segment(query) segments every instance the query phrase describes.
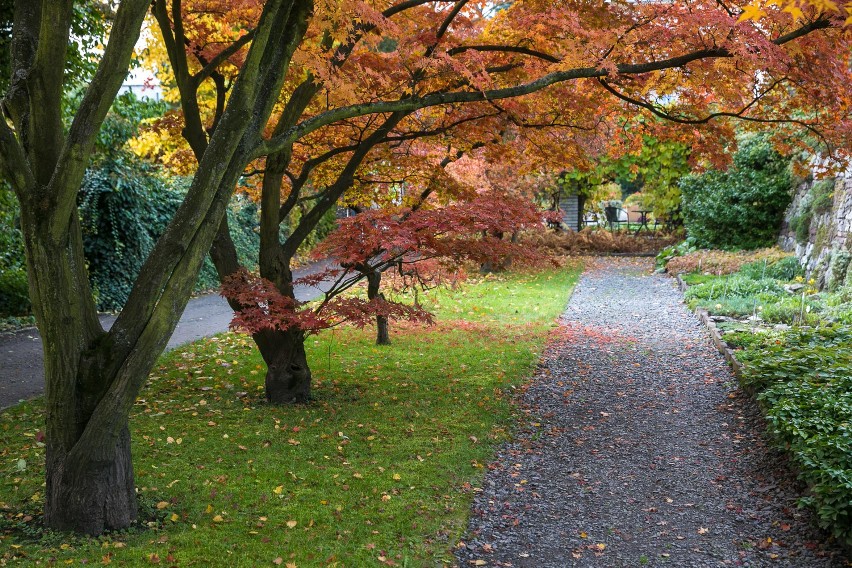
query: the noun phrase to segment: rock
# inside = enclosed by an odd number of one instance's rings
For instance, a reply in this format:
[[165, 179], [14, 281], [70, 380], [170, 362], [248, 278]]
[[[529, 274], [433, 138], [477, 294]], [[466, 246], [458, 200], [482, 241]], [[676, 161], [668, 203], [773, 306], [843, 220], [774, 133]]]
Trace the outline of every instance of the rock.
[[734, 322], [739, 321], [736, 319], [731, 317], [718, 315], [712, 315], [711, 317], [710, 315], [710, 320], [714, 322]]
[[805, 288], [804, 284], [800, 283], [793, 283], [791, 284], [787, 284], [783, 286], [786, 291], [791, 294], [796, 294], [800, 292]]

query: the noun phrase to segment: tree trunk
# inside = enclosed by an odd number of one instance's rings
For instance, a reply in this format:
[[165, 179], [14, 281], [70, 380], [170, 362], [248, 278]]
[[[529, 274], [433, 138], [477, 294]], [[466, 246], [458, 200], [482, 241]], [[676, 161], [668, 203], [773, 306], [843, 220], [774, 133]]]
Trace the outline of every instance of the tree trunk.
[[[381, 278], [382, 276], [380, 271], [375, 270], [367, 273], [368, 289], [367, 287], [368, 299], [371, 300], [378, 298], [384, 300], [384, 295], [380, 292]], [[390, 345], [388, 320], [387, 316], [381, 315], [376, 315], [376, 322], [377, 334], [376, 345]]]
[[80, 532], [91, 535], [101, 534], [105, 530], [114, 530], [126, 528], [137, 518], [137, 499], [135, 488], [130, 445], [131, 441], [129, 429], [125, 424], [111, 451], [112, 459], [104, 459], [88, 448], [75, 448], [76, 454], [67, 454], [52, 443], [48, 445], [46, 470], [45, 525], [55, 530]]
[[305, 336], [302, 330], [266, 330], [253, 335], [253, 337], [267, 366], [267, 372], [265, 380], [265, 389], [267, 401], [274, 404], [304, 403], [309, 401], [312, 375], [307, 360], [304, 344]]
[[[96, 535], [106, 530], [127, 528], [137, 517], [137, 506], [126, 414], [115, 429], [88, 428], [117, 372], [117, 368], [107, 363], [107, 351], [101, 344], [106, 335], [98, 321], [83, 262], [82, 240], [76, 209], [71, 214], [71, 228], [58, 242], [33, 229], [39, 225], [25, 208], [23, 212], [29, 274], [38, 274], [40, 279], [30, 279], [30, 296], [38, 319], [44, 347], [46, 426], [46, 459], [45, 526], [58, 530], [66, 530]], [[115, 410], [100, 410], [110, 414]]]

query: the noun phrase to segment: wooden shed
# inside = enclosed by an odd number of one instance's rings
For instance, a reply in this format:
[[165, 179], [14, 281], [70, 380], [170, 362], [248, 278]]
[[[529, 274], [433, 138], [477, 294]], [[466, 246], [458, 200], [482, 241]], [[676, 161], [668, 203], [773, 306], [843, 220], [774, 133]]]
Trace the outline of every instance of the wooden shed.
[[563, 215], [562, 222], [563, 227], [576, 231], [581, 230], [583, 225], [582, 212], [582, 203], [580, 198], [576, 192], [570, 194], [563, 190], [559, 194], [558, 206]]

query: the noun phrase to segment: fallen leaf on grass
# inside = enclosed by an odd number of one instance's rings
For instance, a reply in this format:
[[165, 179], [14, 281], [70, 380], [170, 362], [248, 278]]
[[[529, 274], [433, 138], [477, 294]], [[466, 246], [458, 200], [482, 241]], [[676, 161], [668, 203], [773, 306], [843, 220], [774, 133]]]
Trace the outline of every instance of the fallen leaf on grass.
[[290, 520], [286, 522], [287, 527], [290, 528], [294, 528], [297, 526], [298, 522], [295, 520]]

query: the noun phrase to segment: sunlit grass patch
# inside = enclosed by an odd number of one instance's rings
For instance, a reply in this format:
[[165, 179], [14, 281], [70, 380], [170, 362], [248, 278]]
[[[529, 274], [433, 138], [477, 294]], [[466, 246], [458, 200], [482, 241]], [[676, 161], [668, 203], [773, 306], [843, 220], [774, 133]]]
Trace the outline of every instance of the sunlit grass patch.
[[314, 402], [302, 407], [274, 407], [266, 404], [262, 387], [265, 369], [249, 338], [236, 334], [217, 336], [177, 350], [160, 360], [131, 415], [137, 485], [147, 517], [154, 526], [92, 540], [45, 534], [38, 526], [43, 498], [43, 448], [39, 437], [43, 410], [40, 400], [20, 405], [0, 414], [0, 505], [4, 516], [0, 560], [10, 563], [109, 563], [117, 565], [245, 566], [294, 564], [300, 566], [430, 565], [451, 560], [450, 552], [465, 528], [470, 502], [496, 444], [510, 435], [512, 408], [505, 390], [527, 377], [558, 314], [562, 311], [580, 270], [572, 268], [552, 272], [483, 277], [454, 291], [433, 291], [420, 299], [437, 314], [438, 324], [431, 328], [391, 325], [393, 346], [375, 347], [372, 330], [339, 329], [308, 338], [307, 347], [314, 377]]

